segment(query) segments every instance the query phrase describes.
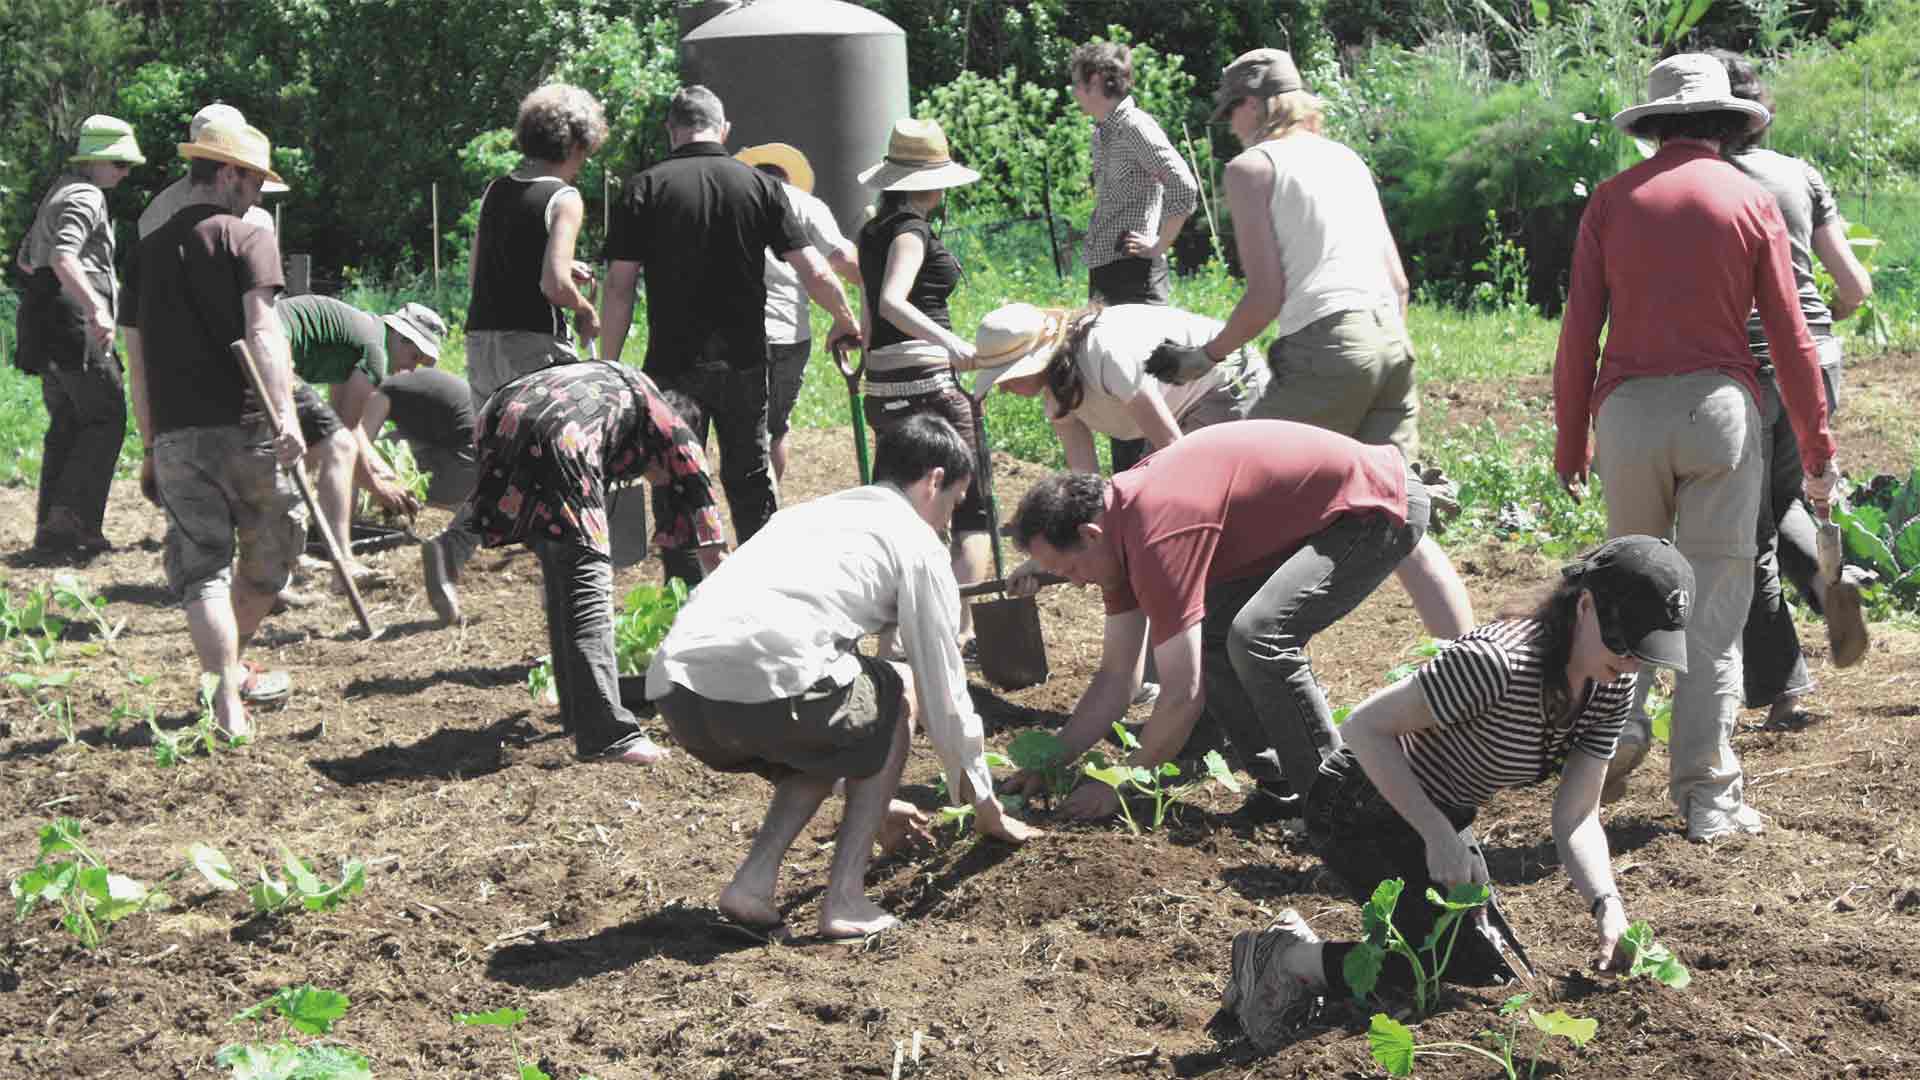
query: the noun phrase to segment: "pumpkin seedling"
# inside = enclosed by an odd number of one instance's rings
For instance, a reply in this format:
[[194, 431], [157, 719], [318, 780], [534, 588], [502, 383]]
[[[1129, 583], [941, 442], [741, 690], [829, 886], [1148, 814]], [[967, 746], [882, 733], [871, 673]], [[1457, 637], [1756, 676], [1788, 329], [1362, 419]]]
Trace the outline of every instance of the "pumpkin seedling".
[[[62, 817], [39, 829], [39, 857], [35, 867], [12, 880], [9, 890], [15, 901], [16, 922], [23, 922], [38, 904], [58, 905], [62, 911], [61, 924], [87, 948], [96, 947], [114, 922], [141, 911], [166, 906], [170, 901], [164, 892], [149, 889], [143, 882], [115, 873], [83, 843], [84, 826], [77, 819]], [[72, 858], [52, 859], [60, 854], [70, 854]]]
[[1414, 1058], [1419, 1055], [1448, 1056], [1444, 1051], [1459, 1050], [1482, 1056], [1501, 1068], [1509, 1080], [1519, 1080], [1514, 1054], [1520, 1031], [1520, 1015], [1523, 1009], [1527, 1020], [1540, 1033], [1528, 1063], [1527, 1076], [1532, 1077], [1537, 1070], [1540, 1054], [1552, 1037], [1565, 1037], [1577, 1047], [1584, 1047], [1597, 1031], [1597, 1021], [1590, 1018], [1575, 1018], [1559, 1008], [1547, 1014], [1526, 1006], [1532, 994], [1522, 993], [1505, 1000], [1498, 1013], [1509, 1021], [1506, 1030], [1484, 1030], [1478, 1034], [1497, 1048], [1497, 1053], [1470, 1043], [1451, 1041], [1415, 1044], [1411, 1029], [1383, 1013], [1374, 1014], [1369, 1025], [1368, 1038], [1373, 1059], [1393, 1077], [1411, 1076]]
[[1435, 1002], [1464, 917], [1490, 900], [1492, 891], [1484, 884], [1464, 883], [1453, 886], [1444, 899], [1434, 887], [1427, 890], [1426, 901], [1442, 909], [1431, 931], [1416, 951], [1391, 920], [1405, 886], [1404, 879], [1396, 878], [1381, 882], [1362, 911], [1365, 937], [1350, 950], [1343, 963], [1343, 974], [1357, 1001], [1364, 1001], [1376, 985], [1387, 955], [1396, 953], [1405, 959], [1413, 971], [1416, 1013], [1424, 1017]]
[[[372, 1074], [368, 1060], [356, 1051], [336, 1043], [297, 1044], [284, 1040], [271, 1044], [231, 1044], [220, 1049], [214, 1061], [240, 1080], [371, 1080]], [[270, 1014], [279, 1014], [295, 1031], [308, 1035], [325, 1035], [346, 1013], [351, 1002], [347, 994], [308, 986], [282, 988], [267, 998], [233, 1016], [230, 1022], [267, 1022]]]
[[1642, 921], [1631, 924], [1623, 939], [1632, 958], [1627, 978], [1651, 978], [1672, 989], [1683, 990], [1690, 984], [1691, 974], [1667, 946], [1656, 941], [1648, 923]]

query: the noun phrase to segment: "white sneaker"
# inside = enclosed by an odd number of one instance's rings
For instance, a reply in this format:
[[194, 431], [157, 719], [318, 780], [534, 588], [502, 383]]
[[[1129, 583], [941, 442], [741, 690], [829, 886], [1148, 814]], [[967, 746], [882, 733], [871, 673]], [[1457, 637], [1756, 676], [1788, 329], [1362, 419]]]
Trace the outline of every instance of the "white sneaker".
[[1295, 909], [1283, 909], [1277, 922], [1266, 931], [1243, 931], [1235, 935], [1232, 944], [1229, 979], [1222, 998], [1221, 1010], [1235, 1017], [1251, 1041], [1262, 1050], [1270, 1052], [1285, 1044], [1294, 1034], [1304, 1009], [1319, 995], [1316, 988], [1287, 971], [1284, 958], [1295, 947], [1321, 941]]
[[1128, 711], [1122, 714], [1122, 722], [1130, 727], [1139, 727], [1144, 725], [1150, 717], [1152, 708], [1160, 695], [1160, 685], [1155, 682], [1143, 682], [1130, 701]]
[[1752, 835], [1762, 833], [1766, 826], [1761, 815], [1750, 806], [1743, 803], [1737, 810], [1729, 812], [1712, 806], [1695, 806], [1689, 800], [1688, 825], [1688, 840], [1695, 842], [1708, 843], [1724, 837], [1741, 833]]

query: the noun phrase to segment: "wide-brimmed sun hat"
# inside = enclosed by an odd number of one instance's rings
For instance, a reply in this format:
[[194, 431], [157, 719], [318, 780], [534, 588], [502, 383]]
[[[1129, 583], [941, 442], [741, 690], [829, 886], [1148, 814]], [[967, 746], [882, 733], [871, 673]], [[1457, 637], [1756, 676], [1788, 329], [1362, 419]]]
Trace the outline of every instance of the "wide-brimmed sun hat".
[[440, 344], [446, 332], [445, 322], [431, 307], [411, 301], [398, 310], [382, 317], [383, 323], [404, 337], [428, 357], [437, 361], [440, 354]]
[[96, 114], [85, 118], [77, 138], [75, 153], [68, 159], [71, 164], [102, 162], [140, 164], [147, 160], [140, 151], [131, 124], [106, 114]]
[[[240, 110], [226, 103], [216, 102], [204, 107], [195, 114], [190, 123], [190, 140], [198, 140], [203, 129], [210, 124], [219, 123], [235, 127], [245, 127], [246, 121]], [[282, 181], [270, 179], [262, 184], [262, 195], [287, 193], [291, 188]]]
[[750, 166], [771, 165], [780, 169], [785, 175], [787, 182], [807, 193], [812, 194], [815, 180], [813, 169], [805, 155], [798, 148], [783, 142], [773, 142], [745, 148], [735, 155], [736, 159]]
[[980, 174], [953, 161], [946, 136], [938, 121], [905, 117], [896, 122], [890, 135], [886, 156], [882, 161], [859, 174], [858, 179], [864, 185], [882, 190], [899, 191], [927, 191], [957, 187], [979, 181]]
[[285, 183], [271, 167], [271, 145], [265, 133], [249, 125], [235, 125], [216, 121], [204, 125], [191, 142], [178, 144], [180, 156], [190, 159], [204, 159], [238, 166], [264, 175], [268, 182]]
[[1069, 322], [1069, 310], [1062, 308], [1042, 308], [1026, 303], [1010, 303], [995, 309], [983, 318], [976, 332], [973, 370], [981, 372], [983, 381], [976, 385], [975, 398], [982, 398], [995, 386], [1006, 380], [1025, 377], [1044, 371], [1065, 335]]
[[1749, 132], [1760, 131], [1770, 120], [1769, 110], [1761, 103], [1736, 97], [1731, 92], [1729, 79], [1723, 63], [1704, 53], [1686, 53], [1670, 57], [1653, 66], [1647, 78], [1647, 101], [1622, 110], [1612, 117], [1613, 126], [1628, 133], [1635, 122], [1647, 116], [1722, 111], [1737, 112], [1746, 115]]
[[1267, 98], [1290, 92], [1303, 90], [1305, 86], [1294, 61], [1287, 51], [1271, 48], [1260, 48], [1243, 53], [1222, 70], [1220, 83], [1214, 94], [1215, 105], [1212, 120], [1221, 121], [1241, 99], [1249, 96]]
[[1627, 535], [1611, 540], [1561, 570], [1566, 580], [1577, 581], [1592, 593], [1603, 644], [1617, 655], [1630, 656], [1684, 673], [1688, 671], [1685, 630], [1691, 611], [1695, 580], [1690, 563], [1668, 540], [1645, 535]]

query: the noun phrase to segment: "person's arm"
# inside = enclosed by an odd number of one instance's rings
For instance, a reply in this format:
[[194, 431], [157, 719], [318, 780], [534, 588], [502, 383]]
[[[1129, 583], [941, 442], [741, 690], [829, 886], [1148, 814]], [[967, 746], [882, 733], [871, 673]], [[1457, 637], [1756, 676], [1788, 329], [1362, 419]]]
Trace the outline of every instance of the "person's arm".
[[1129, 414], [1141, 428], [1144, 436], [1156, 450], [1164, 449], [1181, 437], [1181, 429], [1161, 395], [1153, 386], [1143, 385], [1140, 390], [1127, 404]]
[[1272, 163], [1265, 154], [1250, 151], [1240, 154], [1226, 167], [1223, 181], [1247, 286], [1222, 330], [1203, 347], [1209, 359], [1216, 363], [1250, 341], [1272, 323], [1284, 305], [1286, 286], [1280, 247], [1274, 230], [1271, 207], [1274, 179]]
[[98, 295], [86, 279], [77, 252], [69, 250], [56, 250], [51, 263], [52, 270], [65, 292], [75, 300], [86, 314], [90, 337], [96, 345], [105, 347], [111, 344], [115, 331], [113, 316], [107, 299]]
[[159, 504], [156, 468], [153, 452], [154, 439], [140, 331], [132, 325], [122, 325], [120, 329], [128, 387], [137, 429], [143, 445], [143, 457], [139, 481], [142, 494], [152, 503]]
[[1342, 739], [1378, 791], [1425, 840], [1430, 877], [1445, 887], [1471, 881], [1485, 881], [1484, 864], [1474, 858], [1454, 827], [1420, 785], [1398, 737], [1438, 726], [1438, 722], [1416, 678], [1408, 678], [1375, 693], [1354, 710], [1340, 729]]
[[1148, 620], [1142, 609], [1105, 617], [1100, 664], [1059, 735], [1070, 758], [1076, 758], [1099, 743], [1128, 709], [1141, 681]]
[[1765, 230], [1754, 268], [1754, 296], [1774, 366], [1782, 401], [1800, 447], [1808, 500], [1818, 510], [1825, 505], [1838, 478], [1836, 444], [1830, 428], [1824, 383], [1820, 375], [1817, 354], [1800, 305], [1785, 225], [1773, 200], [1769, 198], [1759, 209], [1760, 226]]
[[573, 274], [575, 247], [584, 212], [584, 201], [576, 191], [555, 198], [540, 279], [542, 295], [555, 306], [574, 313], [579, 333], [583, 340], [599, 338], [600, 334], [599, 320], [592, 303], [580, 289]]
[[830, 342], [849, 337], [860, 340], [859, 325], [840, 282], [829, 270], [826, 262], [813, 248], [804, 246], [788, 251], [783, 257], [796, 271], [801, 284], [811, 299], [828, 312], [835, 322], [828, 336]]
[[1600, 966], [1602, 970], [1614, 969], [1621, 941], [1629, 921], [1612, 875], [1607, 838], [1599, 818], [1600, 795], [1608, 763], [1578, 748], [1569, 753], [1552, 809], [1552, 830], [1558, 852], [1576, 892], [1598, 925]]
[[857, 258], [857, 251], [852, 243], [843, 239], [836, 245], [831, 246], [826, 252], [825, 257], [831, 268], [847, 283], [857, 284], [862, 280]]
[[377, 390], [371, 379], [361, 368], [355, 367], [345, 381], [333, 384], [328, 390], [329, 404], [344, 425], [357, 428], [363, 426], [366, 407]]
[[1197, 206], [1198, 182], [1186, 161], [1175, 149], [1160, 126], [1141, 112], [1141, 123], [1129, 130], [1131, 151], [1138, 164], [1162, 186], [1161, 218], [1151, 247], [1137, 251], [1137, 257], [1151, 259], [1159, 257], [1169, 251]]
[[[1138, 732], [1139, 747], [1125, 759], [1125, 764], [1150, 769], [1172, 760], [1188, 740], [1204, 706], [1200, 675], [1200, 625], [1197, 621], [1153, 650], [1161, 682], [1161, 691], [1144, 726]], [[1118, 794], [1111, 786], [1096, 781], [1080, 784], [1060, 808], [1065, 817], [1081, 819], [1102, 819], [1119, 811]], [[1127, 689], [1129, 703], [1133, 689]]]
[[[663, 513], [656, 515], [654, 542], [661, 549], [695, 548], [704, 568], [711, 569], [718, 565], [719, 553], [710, 549], [724, 548], [725, 538], [711, 476], [705, 463], [704, 448], [678, 413], [646, 383], [637, 383], [634, 407], [644, 411], [639, 421], [637, 470], [662, 497]], [[613, 447], [610, 442], [605, 451], [611, 456]]]
[[609, 265], [600, 326], [599, 348], [601, 360], [619, 363], [631, 325], [637, 290], [641, 273], [640, 262], [616, 259]]
[[274, 287], [259, 287], [246, 291], [242, 300], [247, 346], [259, 369], [261, 381], [279, 419], [279, 429], [274, 443], [276, 456], [282, 465], [290, 465], [304, 454], [306, 449], [292, 399], [293, 376], [290, 349], [282, 326], [273, 307], [279, 290]]
[[[1095, 473], [1099, 471], [1097, 453], [1091, 430], [1075, 416], [1070, 414], [1050, 421], [1063, 448], [1068, 470], [1081, 473]], [[1049, 417], [1053, 413], [1049, 404]]]
[[1591, 404], [1600, 355], [1599, 334], [1607, 316], [1608, 302], [1604, 261], [1597, 233], [1596, 203], [1590, 203], [1583, 215], [1570, 270], [1569, 288], [1556, 354], [1553, 377], [1556, 433], [1555, 468], [1563, 486], [1577, 497], [1585, 488], [1590, 455]]
[[1821, 264], [1833, 278], [1835, 294], [1831, 312], [1836, 320], [1843, 320], [1851, 316], [1874, 293], [1870, 275], [1854, 254], [1846, 235], [1846, 222], [1834, 221], [1820, 227], [1813, 232], [1812, 247]]
[[886, 267], [875, 306], [878, 315], [902, 331], [919, 340], [938, 345], [946, 349], [956, 366], [972, 362], [973, 346], [952, 331], [938, 325], [908, 302], [908, 293], [924, 262], [927, 246], [917, 234], [904, 232], [894, 238], [889, 248]]

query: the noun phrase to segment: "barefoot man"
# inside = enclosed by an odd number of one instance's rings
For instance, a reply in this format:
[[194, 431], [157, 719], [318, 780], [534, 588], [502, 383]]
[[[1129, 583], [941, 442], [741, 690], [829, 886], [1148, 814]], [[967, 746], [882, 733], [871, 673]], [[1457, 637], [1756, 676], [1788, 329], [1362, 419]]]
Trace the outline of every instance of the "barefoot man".
[[[707, 578], [678, 617], [649, 669], [647, 690], [676, 740], [698, 759], [721, 771], [758, 773], [774, 784], [773, 800], [745, 861], [718, 900], [722, 913], [740, 925], [771, 935], [785, 932], [775, 893], [783, 856], [839, 780], [846, 779], [846, 805], [819, 914], [819, 932], [826, 938], [857, 937], [889, 928], [897, 920], [864, 895], [864, 876], [883, 821], [895, 837], [921, 818], [911, 805], [893, 800], [915, 726], [925, 726], [959, 803], [973, 807], [975, 831], [1018, 844], [1038, 833], [1001, 810], [983, 757], [982, 724], [972, 706], [956, 641], [960, 602], [946, 547], [938, 537], [967, 488], [974, 467], [966, 444], [947, 421], [927, 414], [881, 435], [872, 484], [781, 511]], [[895, 623], [909, 663], [891, 664], [855, 652], [858, 639]]]

